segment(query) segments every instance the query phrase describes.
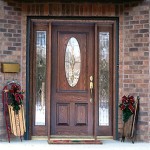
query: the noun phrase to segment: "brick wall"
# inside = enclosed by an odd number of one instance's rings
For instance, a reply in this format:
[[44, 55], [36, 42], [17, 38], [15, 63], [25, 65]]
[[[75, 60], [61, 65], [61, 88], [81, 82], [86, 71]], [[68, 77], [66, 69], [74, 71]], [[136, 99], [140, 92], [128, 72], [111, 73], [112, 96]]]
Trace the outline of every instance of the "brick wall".
[[[10, 2], [2, 1], [0, 0], [0, 62], [16, 62], [20, 64], [21, 65], [22, 54], [21, 53], [21, 5], [11, 1]], [[19, 82], [22, 81], [21, 78], [21, 73], [17, 74], [10, 74], [6, 73], [6, 74], [0, 72], [0, 115], [0, 140], [5, 140], [6, 138], [6, 132], [2, 110], [2, 103], [1, 99], [2, 95], [1, 96], [3, 86], [9, 81], [13, 80], [14, 79], [18, 79]]]
[[[61, 4], [57, 3], [26, 3], [22, 4], [22, 26], [20, 22], [20, 16], [21, 18], [20, 6], [19, 4], [9, 3], [9, 4], [0, 0], [1, 5], [0, 5], [2, 13], [0, 13], [0, 18], [3, 22], [0, 21], [0, 30], [4, 32], [0, 32], [0, 41], [3, 45], [0, 49], [0, 56], [3, 61], [11, 60], [20, 62], [22, 68], [21, 73], [17, 76], [20, 80], [24, 88], [26, 84], [25, 77], [26, 69], [26, 28], [27, 16], [115, 16], [119, 17], [119, 96], [120, 100], [124, 94], [126, 95], [131, 94], [135, 96], [139, 95], [141, 97], [140, 102], [140, 110], [138, 128], [137, 132], [137, 136], [138, 140], [150, 142], [150, 103], [149, 96], [150, 98], [149, 89], [150, 85], [149, 81], [150, 77], [149, 72], [150, 68], [149, 53], [150, 48], [149, 44], [150, 40], [149, 26], [150, 16], [150, 2], [147, 0], [140, 1], [120, 4], [112, 4], [88, 3], [81, 3], [77, 4], [73, 3], [65, 3]], [[119, 133], [121, 132], [122, 126], [121, 112], [119, 110]], [[2, 121], [0, 123], [0, 139], [2, 136], [3, 128], [4, 126]], [[0, 72], [0, 79], [4, 84], [4, 75]], [[11, 15], [15, 19], [8, 19]], [[13, 43], [20, 43], [20, 46], [15, 46], [17, 45]], [[2, 120], [2, 114], [0, 111], [0, 119]], [[14, 27], [20, 23], [17, 29]], [[16, 38], [15, 34], [20, 34]], [[5, 43], [9, 42], [10, 46]], [[4, 26], [5, 24], [9, 24], [8, 26]], [[20, 39], [22, 41], [15, 42]], [[14, 13], [9, 13], [11, 11]], [[9, 16], [7, 17], [8, 12]], [[2, 90], [2, 84], [1, 87]]]
[[[126, 95], [130, 94], [136, 96], [140, 95], [140, 109], [138, 127], [137, 134], [137, 138], [138, 140], [150, 142], [150, 138], [149, 117], [150, 102], [149, 97], [149, 85], [150, 87], [149, 80], [150, 76], [149, 75], [149, 49], [150, 51], [149, 41], [150, 37], [149, 28], [150, 14], [149, 16], [150, 10], [150, 3], [147, 1], [143, 1], [141, 2], [124, 3], [123, 7], [121, 6], [119, 10], [120, 14], [120, 20], [120, 30], [119, 37], [120, 35], [119, 42], [120, 45], [119, 48], [120, 57], [119, 62], [120, 65], [119, 70], [119, 84], [120, 100], [122, 95]], [[119, 111], [119, 132], [121, 132], [122, 126], [121, 115], [121, 111]]]
[[149, 3], [145, 1], [146, 2], [138, 3], [128, 3], [124, 5], [123, 20], [124, 20], [123, 33], [124, 44], [123, 53], [123, 77], [123, 93], [126, 94], [130, 93], [131, 94], [136, 96], [138, 95], [141, 97], [140, 102], [140, 109], [138, 127], [137, 133], [138, 135], [138, 139], [148, 141], [150, 140], [149, 137], [150, 132], [149, 127], [149, 116], [148, 112], [149, 106], [149, 77], [150, 79], [149, 70], [150, 69], [149, 62], [150, 62], [149, 55], [149, 20], [150, 14], [149, 16], [150, 10]]

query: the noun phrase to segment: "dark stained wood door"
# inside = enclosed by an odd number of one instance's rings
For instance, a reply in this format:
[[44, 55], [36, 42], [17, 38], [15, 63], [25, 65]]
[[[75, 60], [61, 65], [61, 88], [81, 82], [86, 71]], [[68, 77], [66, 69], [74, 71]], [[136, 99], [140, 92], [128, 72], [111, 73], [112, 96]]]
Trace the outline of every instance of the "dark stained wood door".
[[[52, 91], [50, 112], [51, 114], [51, 135], [77, 135], [88, 136], [93, 135], [93, 102], [89, 100], [91, 99], [90, 88], [90, 76], [93, 76], [93, 60], [94, 54], [93, 56], [94, 46], [94, 25], [80, 24], [53, 24], [52, 27], [52, 83], [51, 87]], [[78, 63], [79, 72], [79, 77], [76, 82], [71, 85], [68, 80], [66, 76], [67, 69], [65, 69], [66, 65], [65, 61], [67, 61], [66, 56], [66, 50], [68, 43], [71, 38], [74, 38], [77, 42], [79, 46], [80, 52], [80, 68]], [[78, 61], [73, 58], [69, 65], [73, 66], [71, 70], [76, 69], [75, 66]], [[76, 77], [72, 76], [74, 78]]]
[[[115, 38], [113, 23], [91, 23], [84, 21], [80, 23], [76, 21], [63, 21], [40, 22], [42, 21], [32, 24], [31, 32], [30, 71], [30, 122], [29, 129], [30, 127], [31, 136], [45, 136], [48, 134], [49, 138], [51, 135], [90, 136], [113, 136], [115, 129], [113, 125], [115, 124], [115, 109], [116, 107], [114, 90], [116, 81], [115, 72], [115, 51], [114, 44]], [[41, 37], [45, 39], [45, 52], [44, 58], [43, 69], [39, 58], [38, 51], [37, 42]], [[70, 44], [71, 38], [76, 44], [74, 45], [78, 47], [77, 51], [72, 52], [77, 53], [77, 57], [73, 55], [67, 54], [67, 48]], [[45, 111], [42, 117], [36, 114], [36, 106], [43, 106], [36, 103], [39, 102], [43, 105], [44, 91], [45, 91]], [[93, 76], [93, 80], [94, 86], [91, 94], [90, 85], [90, 77]], [[73, 75], [68, 80], [68, 75], [71, 71]], [[41, 88], [45, 87], [44, 89], [38, 91], [37, 85]], [[41, 77], [42, 71], [46, 78]], [[70, 61], [65, 57], [70, 55]], [[69, 64], [70, 70], [66, 69]], [[46, 86], [42, 86], [44, 81]], [[91, 96], [93, 96], [93, 101], [91, 101]], [[43, 39], [39, 41], [43, 43]], [[45, 35], [44, 37], [39, 35]]]

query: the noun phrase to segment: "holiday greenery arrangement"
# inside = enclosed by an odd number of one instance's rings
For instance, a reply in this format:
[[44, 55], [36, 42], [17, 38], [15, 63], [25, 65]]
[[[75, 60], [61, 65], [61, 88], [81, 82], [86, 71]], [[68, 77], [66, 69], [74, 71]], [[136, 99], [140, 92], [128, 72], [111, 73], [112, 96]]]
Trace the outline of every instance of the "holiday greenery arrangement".
[[12, 85], [11, 85], [10, 89], [6, 92], [8, 92], [8, 96], [10, 103], [13, 108], [13, 109], [18, 115], [18, 111], [20, 110], [20, 105], [22, 105], [24, 91], [22, 90], [21, 92], [20, 85], [14, 84]]
[[123, 96], [122, 98], [122, 102], [119, 106], [123, 113], [123, 121], [126, 122], [127, 122], [131, 115], [134, 114], [135, 110], [135, 101], [133, 96], [127, 95], [129, 96]]

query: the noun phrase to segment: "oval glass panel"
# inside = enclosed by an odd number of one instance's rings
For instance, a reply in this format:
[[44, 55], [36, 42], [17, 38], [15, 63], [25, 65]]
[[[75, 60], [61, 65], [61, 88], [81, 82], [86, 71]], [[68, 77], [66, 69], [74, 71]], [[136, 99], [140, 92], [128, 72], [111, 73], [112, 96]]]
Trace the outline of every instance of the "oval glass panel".
[[77, 39], [73, 37], [71, 37], [68, 42], [67, 45], [65, 55], [65, 70], [66, 76], [68, 83], [71, 87], [74, 87], [78, 82], [80, 76], [81, 60], [80, 49]]

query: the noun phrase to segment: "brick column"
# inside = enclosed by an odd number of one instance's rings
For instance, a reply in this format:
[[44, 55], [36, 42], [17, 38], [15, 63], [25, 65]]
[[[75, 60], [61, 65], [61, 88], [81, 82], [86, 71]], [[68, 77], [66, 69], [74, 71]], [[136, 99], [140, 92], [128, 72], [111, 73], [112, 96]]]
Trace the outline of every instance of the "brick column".
[[149, 70], [150, 69], [149, 62], [150, 62], [149, 55], [149, 2], [144, 1], [141, 3], [137, 2], [125, 3], [124, 6], [124, 27], [123, 31], [124, 41], [124, 48], [123, 67], [124, 73], [123, 82], [123, 86], [124, 94], [126, 95], [130, 94], [135, 96], [135, 97], [139, 95], [141, 99], [140, 100], [140, 108], [138, 125], [137, 134], [137, 138], [140, 140], [145, 141], [149, 141], [149, 111], [148, 113], [149, 107], [148, 108], [149, 100], [149, 77], [150, 79]]
[[[7, 2], [3, 0], [0, 0], [0, 62], [16, 62], [20, 64], [21, 65], [22, 54], [21, 49], [21, 5], [17, 3], [10, 0], [7, 1]], [[6, 82], [11, 80], [16, 79], [20, 82], [21, 80], [21, 72], [17, 74], [8, 74], [10, 73], [5, 74], [0, 71], [0, 97], [1, 97], [1, 95], [3, 87], [6, 83]], [[2, 107], [2, 103], [1, 98], [0, 99], [0, 140], [5, 140], [6, 138], [6, 131], [5, 124], [3, 116]]]

